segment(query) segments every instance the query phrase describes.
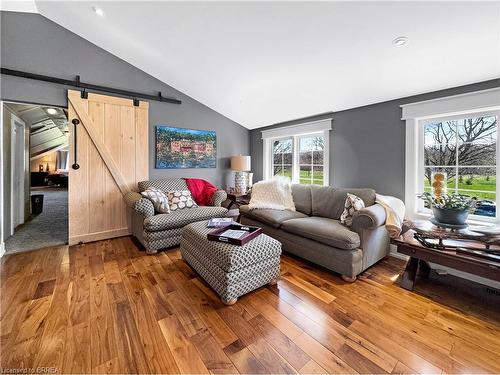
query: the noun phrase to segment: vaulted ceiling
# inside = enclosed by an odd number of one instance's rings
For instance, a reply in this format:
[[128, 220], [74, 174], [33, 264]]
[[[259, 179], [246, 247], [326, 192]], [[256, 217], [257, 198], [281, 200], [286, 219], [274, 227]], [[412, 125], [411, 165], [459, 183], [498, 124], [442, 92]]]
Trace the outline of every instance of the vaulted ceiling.
[[[35, 1], [38, 12], [248, 128], [254, 128], [318, 113], [340, 110], [436, 90], [500, 77], [500, 2], [209, 2], [77, 2]], [[391, 41], [400, 36], [409, 37], [406, 45], [397, 48]], [[98, 16], [92, 9], [93, 5], [103, 10], [105, 16]]]

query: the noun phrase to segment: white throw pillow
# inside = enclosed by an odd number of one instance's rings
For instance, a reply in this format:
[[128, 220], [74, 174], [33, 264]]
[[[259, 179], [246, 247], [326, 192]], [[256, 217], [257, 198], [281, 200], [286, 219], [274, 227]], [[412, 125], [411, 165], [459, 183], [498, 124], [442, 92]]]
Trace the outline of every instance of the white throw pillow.
[[173, 211], [184, 209], [195, 208], [199, 206], [195, 203], [189, 190], [182, 190], [180, 191], [168, 191], [168, 198], [170, 206], [170, 210]]
[[340, 219], [341, 223], [350, 226], [352, 225], [353, 217], [355, 213], [365, 207], [364, 201], [359, 197], [355, 195], [347, 193], [347, 196], [344, 207], [344, 210], [341, 215]]
[[292, 196], [291, 181], [287, 178], [274, 178], [272, 179], [258, 182], [252, 186], [251, 199], [249, 203], [249, 207], [251, 210], [256, 209], [271, 209], [284, 210], [286, 209], [295, 211], [295, 207]]
[[167, 195], [160, 190], [155, 188], [149, 188], [141, 193], [141, 195], [150, 200], [153, 204], [155, 211], [159, 213], [163, 213], [167, 214], [170, 213], [170, 209], [168, 200]]

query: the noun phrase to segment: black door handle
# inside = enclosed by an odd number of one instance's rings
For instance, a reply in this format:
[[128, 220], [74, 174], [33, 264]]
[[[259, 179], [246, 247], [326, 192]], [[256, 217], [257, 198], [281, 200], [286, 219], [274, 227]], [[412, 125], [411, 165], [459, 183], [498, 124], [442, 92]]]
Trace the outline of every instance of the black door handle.
[[74, 170], [78, 170], [80, 167], [80, 166], [77, 162], [77, 128], [76, 126], [81, 122], [77, 119], [75, 117], [72, 121], [72, 123], [74, 126], [74, 164], [73, 162], [72, 167]]

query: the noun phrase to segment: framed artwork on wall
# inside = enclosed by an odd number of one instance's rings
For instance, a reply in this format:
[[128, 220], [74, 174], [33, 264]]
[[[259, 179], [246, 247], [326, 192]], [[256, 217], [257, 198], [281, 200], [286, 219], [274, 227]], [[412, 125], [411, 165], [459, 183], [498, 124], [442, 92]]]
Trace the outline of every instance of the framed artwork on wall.
[[156, 148], [155, 161], [155, 168], [160, 169], [202, 168], [216, 168], [217, 159], [216, 150], [217, 144], [215, 131], [200, 130], [172, 127], [161, 125], [157, 125], [155, 131]]

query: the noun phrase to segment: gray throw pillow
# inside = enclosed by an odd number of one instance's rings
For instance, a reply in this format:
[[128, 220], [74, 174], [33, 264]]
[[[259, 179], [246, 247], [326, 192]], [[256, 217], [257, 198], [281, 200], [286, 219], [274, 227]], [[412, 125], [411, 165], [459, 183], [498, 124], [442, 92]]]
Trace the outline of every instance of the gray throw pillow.
[[341, 215], [340, 219], [341, 223], [350, 226], [352, 225], [353, 217], [355, 213], [365, 207], [364, 201], [359, 197], [353, 194], [348, 194], [344, 205], [344, 209]]
[[149, 188], [141, 193], [141, 195], [150, 200], [153, 204], [155, 211], [159, 213], [168, 214], [171, 212], [167, 195], [160, 190], [155, 188]]

